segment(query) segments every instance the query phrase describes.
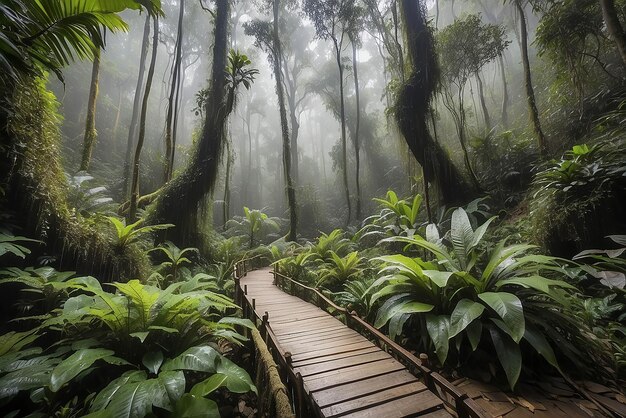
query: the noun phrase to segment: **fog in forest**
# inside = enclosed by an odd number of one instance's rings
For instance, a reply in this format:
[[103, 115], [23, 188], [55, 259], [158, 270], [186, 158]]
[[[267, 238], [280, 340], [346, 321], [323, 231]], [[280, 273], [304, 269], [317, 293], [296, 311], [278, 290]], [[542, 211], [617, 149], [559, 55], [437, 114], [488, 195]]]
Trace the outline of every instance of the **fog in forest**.
[[[292, 144], [298, 143], [293, 162], [301, 234], [309, 237], [345, 224], [348, 215], [342, 177], [341, 138], [338, 67], [332, 42], [317, 35], [313, 23], [300, 6], [294, 4], [281, 14], [281, 29], [284, 59], [283, 74]], [[218, 183], [212, 195], [213, 221], [217, 230], [232, 216], [243, 215], [243, 206], [259, 209], [274, 217], [289, 218], [283, 170], [281, 130], [272, 68], [266, 52], [246, 27], [255, 21], [271, 22], [271, 11], [258, 2], [241, 1], [232, 6], [229, 47], [247, 56], [258, 73], [250, 87], [237, 90], [234, 110], [228, 122], [227, 144], [223, 151]], [[485, 106], [491, 116], [491, 127], [485, 126], [476, 77], [471, 75], [464, 90], [467, 132], [472, 164], [480, 164], [475, 173], [487, 190], [495, 179], [489, 169], [503, 176], [522, 170], [501, 161], [499, 155], [521, 137], [531, 142], [525, 130], [527, 124], [516, 12], [512, 5], [486, 1], [443, 1], [427, 3], [429, 23], [437, 32], [458, 19], [475, 14], [485, 23], [502, 25], [506, 45], [501, 60], [493, 59], [480, 68]], [[423, 173], [399, 133], [393, 115], [393, 89], [397, 71], [385, 48], [384, 41], [371, 17], [361, 17], [355, 51], [360, 93], [360, 113], [359, 117], [361, 220], [376, 209], [371, 199], [393, 189], [401, 195], [423, 191]], [[130, 125], [141, 53], [145, 14], [126, 10], [122, 15], [130, 27], [127, 33], [108, 33], [101, 59], [96, 118], [97, 140], [89, 173], [95, 177], [91, 185], [104, 186], [116, 201], [125, 201], [122, 191]], [[184, 2], [181, 57], [175, 137], [174, 171], [185, 166], [203, 123], [197, 96], [209, 80], [214, 18], [200, 2]], [[140, 195], [156, 191], [164, 182], [166, 116], [175, 58], [180, 2], [163, 1], [164, 16], [159, 20], [159, 39], [154, 80], [148, 104], [145, 143], [141, 158]], [[92, 69], [90, 62], [79, 62], [64, 69], [64, 84], [51, 76], [51, 86], [61, 102], [64, 164], [68, 173], [77, 174], [80, 163]], [[356, 102], [352, 45], [346, 34], [341, 47], [347, 135], [347, 174], [354, 222], [356, 191], [355, 148]], [[453, 119], [438, 95], [433, 116], [437, 138], [457, 166], [463, 168], [463, 157]], [[372, 2], [391, 39], [404, 43], [392, 2]], [[550, 72], [535, 71], [536, 89], [540, 106], [552, 81]], [[537, 19], [529, 5], [526, 11], [530, 39], [534, 38]], [[506, 125], [502, 120], [503, 76], [508, 96]], [[535, 67], [543, 64], [531, 45], [531, 59]]]

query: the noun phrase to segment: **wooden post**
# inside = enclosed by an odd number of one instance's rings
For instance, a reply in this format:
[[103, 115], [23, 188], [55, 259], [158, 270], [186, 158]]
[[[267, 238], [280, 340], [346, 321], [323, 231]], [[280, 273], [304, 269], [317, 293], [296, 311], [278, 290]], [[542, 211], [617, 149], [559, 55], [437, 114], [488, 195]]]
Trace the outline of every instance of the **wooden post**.
[[299, 371], [296, 375], [296, 392], [297, 396], [296, 403], [296, 417], [305, 417], [304, 410], [304, 396], [305, 396], [303, 384], [303, 379]]
[[268, 325], [269, 323], [269, 314], [266, 310], [262, 318], [262, 324], [264, 335], [263, 335], [265, 343], [267, 344], [269, 339]]

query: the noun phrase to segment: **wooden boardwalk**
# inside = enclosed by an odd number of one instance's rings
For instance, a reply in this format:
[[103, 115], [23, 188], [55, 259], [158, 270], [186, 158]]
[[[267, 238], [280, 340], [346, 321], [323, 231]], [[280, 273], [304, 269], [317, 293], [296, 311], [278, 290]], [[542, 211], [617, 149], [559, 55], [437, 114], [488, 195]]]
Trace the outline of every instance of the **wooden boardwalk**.
[[247, 298], [259, 317], [267, 315], [271, 329], [277, 340], [277, 347], [282, 358], [288, 358], [294, 373], [301, 374], [304, 389], [318, 415], [326, 417], [415, 417], [440, 418], [453, 416], [444, 408], [443, 401], [389, 354], [323, 310], [295, 296], [288, 295], [273, 285], [273, 275], [269, 267], [250, 272], [239, 280], [241, 288], [247, 290]]

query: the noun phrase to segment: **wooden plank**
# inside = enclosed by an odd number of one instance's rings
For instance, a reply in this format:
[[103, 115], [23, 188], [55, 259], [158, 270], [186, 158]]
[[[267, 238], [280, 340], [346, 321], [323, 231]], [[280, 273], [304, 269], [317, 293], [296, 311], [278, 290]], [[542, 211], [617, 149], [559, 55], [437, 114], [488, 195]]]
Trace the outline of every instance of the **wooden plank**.
[[[442, 401], [437, 398], [431, 393], [427, 391], [425, 386], [419, 382], [406, 383], [407, 384], [375, 392], [369, 395], [332, 405], [322, 409], [322, 414], [326, 417], [333, 417], [342, 414], [350, 413], [365, 409], [406, 396], [413, 395], [413, 400], [426, 410], [442, 405]], [[436, 398], [437, 402], [433, 402], [432, 398]]]
[[299, 354], [318, 351], [326, 349], [335, 348], [339, 349], [339, 348], [344, 346], [362, 342], [369, 342], [363, 337], [359, 335], [348, 337], [344, 337], [343, 339], [315, 344], [307, 343], [309, 344], [288, 344], [290, 343], [281, 344], [294, 355]]
[[300, 372], [303, 377], [308, 377], [320, 373], [344, 368], [357, 365], [362, 365], [366, 368], [369, 363], [390, 358], [389, 354], [381, 351], [376, 352], [340, 359], [304, 366], [294, 368], [294, 372]]
[[347, 327], [342, 327], [337, 329], [314, 331], [301, 334], [303, 335], [288, 336], [281, 338], [281, 341], [289, 342], [298, 341], [318, 340], [322, 338], [326, 339], [332, 337], [340, 335], [345, 335], [355, 332]]
[[[344, 418], [403, 418], [409, 416], [416, 416], [422, 412], [427, 412], [436, 406], [429, 403], [425, 404], [423, 407], [417, 403], [413, 396], [408, 396], [377, 405], [370, 408], [341, 416]], [[432, 396], [436, 398], [432, 393], [428, 393]]]
[[341, 330], [345, 329], [345, 325], [333, 323], [322, 327], [318, 327], [311, 329], [301, 329], [297, 330], [291, 329], [287, 327], [279, 331], [273, 328], [274, 333], [283, 340], [283, 338], [292, 338], [305, 335], [310, 335], [313, 333], [322, 333], [331, 330]]
[[373, 376], [382, 375], [401, 370], [404, 370], [404, 366], [398, 362], [392, 359], [388, 359], [370, 363], [367, 368], [359, 366], [354, 366], [339, 370], [322, 373], [305, 379], [304, 380], [305, 387], [311, 392], [322, 389], [338, 386], [347, 383], [365, 379]]
[[437, 411], [427, 413], [422, 415], [421, 413], [419, 416], [421, 418], [453, 418], [454, 416], [449, 412], [445, 409], [442, 408], [442, 409], [435, 410]]
[[326, 361], [331, 361], [343, 358], [346, 358], [379, 351], [381, 350], [377, 347], [373, 346], [370, 346], [365, 348], [353, 351], [345, 352], [334, 354], [330, 354], [326, 356], [310, 359], [292, 362], [293, 367], [301, 367], [325, 362]]
[[360, 341], [368, 341], [364, 337], [354, 332], [349, 333], [339, 334], [330, 336], [322, 335], [318, 336], [311, 340], [297, 340], [285, 341], [281, 340], [282, 343], [295, 347], [305, 347], [310, 348], [312, 347], [318, 349], [323, 348], [323, 345], [333, 342], [338, 344], [344, 341], [348, 341], [352, 342], [353, 340]]
[[417, 378], [405, 370], [400, 371], [380, 376], [373, 377], [356, 382], [350, 383], [337, 387], [321, 390], [313, 393], [312, 396], [315, 402], [322, 408], [338, 403], [354, 399], [377, 392], [378, 391], [409, 383], [413, 383], [417, 382]]
[[269, 317], [270, 323], [277, 324], [296, 322], [298, 322], [309, 319], [326, 318], [328, 314], [320, 310], [311, 312], [284, 314], [280, 315], [276, 315], [269, 311]]
[[300, 321], [296, 324], [289, 322], [280, 322], [273, 325], [270, 317], [270, 323], [273, 329], [279, 331], [290, 330], [294, 331], [303, 330], [309, 330], [317, 328], [321, 328], [330, 325], [342, 324], [334, 318], [329, 317], [327, 318], [317, 318], [304, 320]]
[[344, 353], [372, 347], [374, 345], [368, 341], [366, 342], [362, 342], [339, 347], [332, 348], [328, 349], [309, 352], [305, 353], [295, 354], [292, 357], [293, 361], [299, 361], [306, 360], [323, 357], [328, 355]]

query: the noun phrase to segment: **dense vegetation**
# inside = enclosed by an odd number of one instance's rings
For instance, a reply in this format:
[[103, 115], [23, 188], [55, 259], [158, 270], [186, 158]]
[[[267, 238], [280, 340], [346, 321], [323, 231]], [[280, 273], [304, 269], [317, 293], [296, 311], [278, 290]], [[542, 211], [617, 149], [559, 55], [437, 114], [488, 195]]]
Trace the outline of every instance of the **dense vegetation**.
[[590, 379], [620, 389], [626, 380], [626, 101], [626, 2], [622, 0], [404, 0], [260, 1], [113, 0], [4, 1], [0, 6], [0, 283], [3, 324], [0, 339], [0, 408], [8, 416], [230, 416], [256, 401], [246, 329], [254, 327], [233, 301], [235, 262], [254, 256], [289, 276], [323, 292], [412, 351], [428, 354], [431, 364], [445, 374], [468, 376], [514, 390], [519, 381], [549, 375]]

